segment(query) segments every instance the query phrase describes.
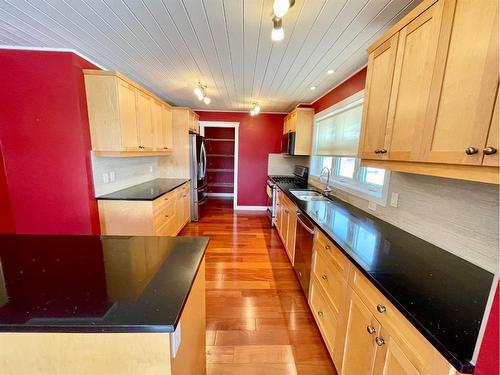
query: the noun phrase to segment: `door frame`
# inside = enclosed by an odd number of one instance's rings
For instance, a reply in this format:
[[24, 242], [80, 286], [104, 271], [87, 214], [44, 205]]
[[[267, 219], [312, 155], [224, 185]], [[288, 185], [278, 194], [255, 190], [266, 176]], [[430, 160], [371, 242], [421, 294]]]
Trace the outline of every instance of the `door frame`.
[[[233, 208], [237, 210], [237, 203], [238, 181], [238, 159], [239, 151], [238, 153], [239, 145], [239, 127], [240, 123], [238, 122], [209, 121], [199, 121], [200, 131], [200, 136], [205, 136], [205, 127], [230, 128], [235, 128], [235, 137], [234, 160], [234, 164], [233, 168], [234, 170], [233, 177], [234, 175], [233, 188], [233, 194], [232, 192], [233, 200]], [[218, 195], [221, 196], [231, 196], [229, 195]], [[224, 192], [220, 194], [225, 194]]]

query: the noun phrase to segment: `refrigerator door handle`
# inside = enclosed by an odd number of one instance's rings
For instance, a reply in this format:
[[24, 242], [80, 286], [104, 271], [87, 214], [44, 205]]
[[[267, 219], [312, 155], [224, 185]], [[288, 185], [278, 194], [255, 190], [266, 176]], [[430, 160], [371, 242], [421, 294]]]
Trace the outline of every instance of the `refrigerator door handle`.
[[206, 165], [207, 161], [206, 150], [204, 144], [204, 142], [202, 142], [201, 145], [201, 155], [203, 159], [202, 168], [202, 173], [201, 178], [204, 178], [206, 174]]

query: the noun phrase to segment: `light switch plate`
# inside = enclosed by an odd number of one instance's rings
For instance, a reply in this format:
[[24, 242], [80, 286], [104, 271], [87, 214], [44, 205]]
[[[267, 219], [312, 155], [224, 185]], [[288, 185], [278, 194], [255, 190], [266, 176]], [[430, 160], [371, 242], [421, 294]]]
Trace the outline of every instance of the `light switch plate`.
[[376, 211], [377, 207], [377, 204], [375, 202], [369, 201], [368, 206], [369, 209], [373, 211]]
[[399, 194], [394, 192], [391, 194], [391, 198], [390, 205], [393, 207], [398, 207], [398, 204]]
[[109, 183], [109, 174], [107, 173], [103, 173], [102, 176], [103, 183], [105, 184]]
[[109, 178], [110, 182], [114, 182], [115, 180], [115, 173], [114, 171], [110, 171], [109, 174]]

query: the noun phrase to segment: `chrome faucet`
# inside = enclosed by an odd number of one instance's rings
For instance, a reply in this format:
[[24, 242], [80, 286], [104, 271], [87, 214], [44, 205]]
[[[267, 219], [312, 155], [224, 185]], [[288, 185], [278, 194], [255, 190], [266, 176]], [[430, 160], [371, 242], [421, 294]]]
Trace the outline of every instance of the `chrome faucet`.
[[330, 181], [331, 173], [331, 169], [325, 166], [321, 171], [320, 174], [320, 179], [326, 169], [327, 173], [327, 180], [326, 185], [323, 191], [323, 194], [326, 195], [330, 193], [331, 193], [332, 189], [330, 187]]

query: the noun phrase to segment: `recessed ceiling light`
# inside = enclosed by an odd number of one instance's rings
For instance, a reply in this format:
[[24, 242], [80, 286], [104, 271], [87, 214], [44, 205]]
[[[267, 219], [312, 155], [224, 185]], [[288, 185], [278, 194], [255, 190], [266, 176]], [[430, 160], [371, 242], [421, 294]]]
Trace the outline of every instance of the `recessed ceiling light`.
[[335, 72], [333, 69], [331, 69], [327, 71], [327, 74], [331, 75], [332, 74]]
[[310, 90], [314, 90], [318, 87], [315, 86], [312, 86], [311, 85]]

